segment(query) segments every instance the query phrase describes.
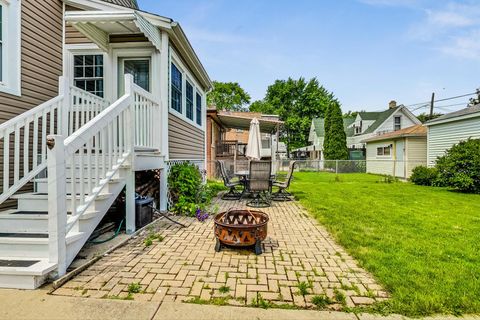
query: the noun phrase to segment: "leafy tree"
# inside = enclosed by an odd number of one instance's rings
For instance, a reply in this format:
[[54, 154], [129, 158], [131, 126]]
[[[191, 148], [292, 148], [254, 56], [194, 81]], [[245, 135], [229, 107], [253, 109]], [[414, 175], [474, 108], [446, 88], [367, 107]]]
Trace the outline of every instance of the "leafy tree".
[[427, 113], [423, 113], [417, 116], [418, 120], [419, 120], [423, 123], [427, 122], [427, 121], [435, 119], [443, 115], [444, 114], [439, 113], [435, 113], [431, 116]]
[[323, 117], [327, 106], [333, 102], [337, 102], [334, 95], [321, 86], [316, 78], [311, 79], [307, 81], [303, 78], [296, 79], [289, 78], [286, 80], [276, 80], [273, 84], [268, 87], [266, 95], [264, 99], [260, 101], [255, 101], [250, 107], [250, 111], [254, 111], [269, 114], [277, 114], [285, 124], [281, 133], [281, 140], [286, 143], [288, 151], [307, 145], [312, 118], [319, 117]]
[[344, 130], [343, 119], [341, 110], [340, 105], [336, 102], [332, 102], [328, 107], [327, 112], [325, 118], [325, 130], [324, 149], [324, 153], [325, 159], [336, 160], [344, 160], [348, 159], [348, 150], [346, 140], [346, 135]]
[[215, 105], [218, 110], [223, 110], [242, 111], [246, 110], [246, 106], [250, 103], [251, 98], [249, 94], [236, 82], [223, 82], [213, 81], [213, 89], [207, 96], [207, 101], [208, 105]]
[[363, 111], [350, 111], [350, 109], [347, 113], [343, 114], [343, 117], [346, 118], [356, 118], [358, 114], [358, 113], [362, 112], [366, 112], [362, 110]]

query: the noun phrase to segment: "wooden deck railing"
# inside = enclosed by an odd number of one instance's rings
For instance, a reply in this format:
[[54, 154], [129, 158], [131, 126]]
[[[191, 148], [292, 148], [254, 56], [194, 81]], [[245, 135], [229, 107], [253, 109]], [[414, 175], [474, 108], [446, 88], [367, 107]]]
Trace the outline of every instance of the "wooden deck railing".
[[225, 141], [221, 141], [216, 144], [216, 156], [219, 157], [231, 157], [235, 156], [235, 151], [237, 156], [245, 156], [247, 144], [245, 143], [239, 142], [236, 140], [223, 140]]

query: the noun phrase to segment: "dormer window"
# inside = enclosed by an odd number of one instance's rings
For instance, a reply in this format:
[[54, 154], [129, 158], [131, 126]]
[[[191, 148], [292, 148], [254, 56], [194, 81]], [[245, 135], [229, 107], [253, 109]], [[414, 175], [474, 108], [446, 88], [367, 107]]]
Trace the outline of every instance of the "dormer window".
[[402, 130], [401, 129], [401, 116], [395, 116], [394, 119], [394, 131]]
[[359, 126], [355, 126], [355, 134], [361, 134], [362, 132], [362, 121], [360, 121], [359, 124]]

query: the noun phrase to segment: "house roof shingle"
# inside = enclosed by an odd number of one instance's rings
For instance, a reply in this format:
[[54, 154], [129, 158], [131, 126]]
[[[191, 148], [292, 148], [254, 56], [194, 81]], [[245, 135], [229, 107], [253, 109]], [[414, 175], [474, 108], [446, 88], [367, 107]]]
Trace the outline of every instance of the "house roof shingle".
[[[367, 128], [363, 134], [366, 134], [374, 132], [380, 125], [396, 111], [403, 106], [399, 106], [397, 107], [388, 109], [388, 110], [381, 112], [367, 112], [359, 113], [363, 120], [375, 120], [375, 121], [371, 126]], [[367, 117], [369, 117], [368, 119], [364, 118], [362, 114], [366, 114]]]
[[428, 125], [434, 124], [441, 121], [446, 120], [452, 119], [463, 116], [478, 113], [479, 117], [480, 115], [480, 104], [477, 104], [470, 107], [465, 108], [457, 111], [446, 114], [435, 119], [431, 120], [426, 123]]
[[[317, 137], [324, 137], [325, 135], [325, 122], [324, 118], [314, 118], [313, 120], [313, 124]], [[348, 128], [355, 120], [355, 118], [343, 118], [344, 131], [345, 131], [347, 137], [350, 137], [354, 135], [354, 129], [352, 128]]]
[[364, 142], [369, 142], [376, 141], [406, 137], [420, 137], [425, 136], [426, 138], [427, 133], [427, 129], [424, 125], [420, 124], [419, 124], [412, 126], [399, 130], [392, 132], [387, 133], [377, 136], [364, 140]]

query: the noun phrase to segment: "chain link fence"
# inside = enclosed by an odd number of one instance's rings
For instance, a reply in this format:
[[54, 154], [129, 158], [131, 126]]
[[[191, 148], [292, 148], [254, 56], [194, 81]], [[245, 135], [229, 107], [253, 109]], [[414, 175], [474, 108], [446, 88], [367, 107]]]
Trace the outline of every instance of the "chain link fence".
[[[351, 173], [367, 173], [393, 176], [402, 179], [408, 179], [413, 169], [418, 166], [427, 166], [427, 161], [400, 161], [384, 159], [376, 160], [305, 160], [296, 160], [295, 172], [328, 172], [336, 174]], [[236, 172], [247, 170], [249, 169], [249, 160], [242, 160], [224, 159], [225, 166], [230, 177], [234, 176]], [[272, 173], [281, 175], [287, 172], [291, 161], [295, 161], [286, 159], [273, 161], [272, 166]], [[222, 179], [217, 161], [209, 161], [207, 164], [208, 179]]]

